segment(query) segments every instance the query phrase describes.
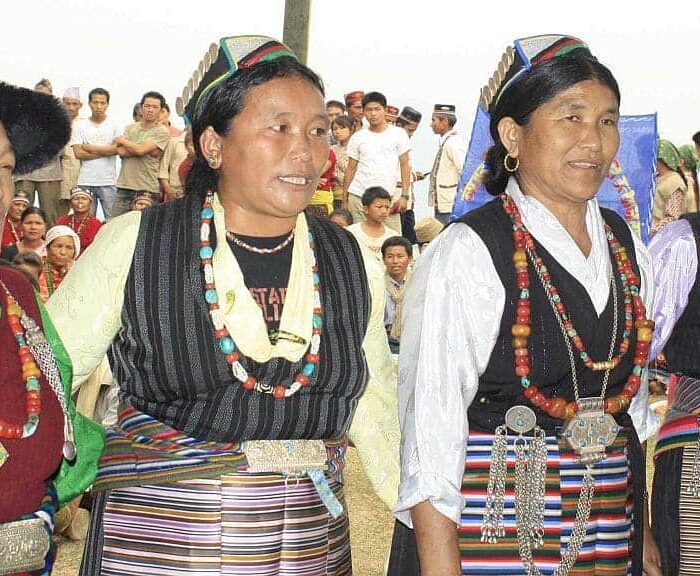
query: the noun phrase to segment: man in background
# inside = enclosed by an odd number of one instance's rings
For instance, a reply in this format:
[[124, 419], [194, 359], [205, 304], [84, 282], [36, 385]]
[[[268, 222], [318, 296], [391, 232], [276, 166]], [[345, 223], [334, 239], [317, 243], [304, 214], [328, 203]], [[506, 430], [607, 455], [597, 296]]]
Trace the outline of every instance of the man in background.
[[112, 120], [107, 117], [107, 111], [110, 100], [110, 94], [106, 89], [97, 87], [90, 91], [88, 103], [91, 111], [91, 116], [80, 121], [74, 130], [71, 145], [76, 157], [82, 161], [78, 178], [78, 185], [89, 190], [93, 199], [90, 213], [95, 216], [97, 209], [98, 200], [101, 205], [105, 221], [113, 217], [113, 207], [116, 200], [116, 164], [117, 148], [113, 141], [122, 133]]
[[121, 168], [117, 182], [117, 198], [114, 205], [113, 215], [118, 216], [130, 210], [133, 199], [137, 191], [147, 191], [155, 198], [160, 198], [160, 184], [158, 178], [161, 157], [170, 140], [169, 131], [161, 122], [161, 111], [166, 100], [159, 92], [151, 91], [144, 94], [141, 100], [142, 121], [127, 126], [123, 136], [118, 136], [114, 141], [117, 152], [122, 160]]
[[457, 120], [455, 106], [447, 104], [435, 104], [430, 127], [434, 133], [439, 136], [439, 145], [430, 175], [429, 196], [429, 206], [433, 207], [435, 218], [446, 225], [449, 223], [452, 211], [455, 196], [466, 154], [466, 144], [454, 128]]
[[[61, 184], [60, 200], [67, 213], [70, 208], [71, 190], [77, 185], [80, 169], [81, 161], [75, 155], [73, 149], [69, 142], [64, 148], [61, 154], [61, 165], [63, 178]], [[62, 101], [69, 114], [71, 121], [71, 134], [75, 133], [77, 125], [80, 121], [79, 114], [82, 104], [78, 87], [70, 87], [63, 94]]]

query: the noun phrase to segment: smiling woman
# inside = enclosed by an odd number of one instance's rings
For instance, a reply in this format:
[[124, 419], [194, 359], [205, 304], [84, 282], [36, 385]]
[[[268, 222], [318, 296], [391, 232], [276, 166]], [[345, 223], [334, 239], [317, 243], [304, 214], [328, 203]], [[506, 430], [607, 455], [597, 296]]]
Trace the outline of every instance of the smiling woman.
[[522, 574], [661, 574], [658, 553], [645, 518], [643, 442], [654, 432], [654, 419], [648, 415], [645, 367], [653, 325], [644, 308], [652, 299], [650, 256], [643, 245], [616, 213], [600, 208], [595, 198], [618, 148], [619, 89], [615, 78], [577, 37], [548, 35], [520, 39], [507, 49], [481, 96], [480, 106], [489, 116], [494, 145], [486, 152], [486, 189], [497, 198], [451, 224], [418, 260], [405, 297], [400, 363], [399, 402], [401, 407], [403, 468], [399, 501], [393, 510], [400, 521], [414, 526], [418, 553], [405, 526], [397, 524], [389, 574], [405, 576], [420, 574], [459, 575]]
[[111, 345], [122, 405], [118, 425], [110, 434], [94, 487], [102, 493], [96, 500], [82, 571], [86, 575], [246, 574], [350, 575], [352, 571], [342, 477], [348, 434], [352, 437], [378, 493], [389, 506], [395, 498], [398, 480], [398, 431], [390, 355], [383, 327], [383, 274], [377, 265], [364, 258], [356, 240], [329, 221], [303, 214], [328, 155], [328, 122], [320, 79], [283, 45], [269, 37], [226, 37], [208, 51], [177, 106], [192, 129], [196, 156], [186, 182], [187, 196], [108, 223], [50, 301], [51, 310], [75, 364], [75, 379], [82, 382]]

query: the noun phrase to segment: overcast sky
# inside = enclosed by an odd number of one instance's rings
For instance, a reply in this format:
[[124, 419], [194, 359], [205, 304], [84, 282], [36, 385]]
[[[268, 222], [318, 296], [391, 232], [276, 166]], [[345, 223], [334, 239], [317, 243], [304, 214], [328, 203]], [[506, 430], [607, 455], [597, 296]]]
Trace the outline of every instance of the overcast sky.
[[[324, 77], [328, 98], [340, 99], [345, 92], [357, 89], [384, 91], [391, 105], [412, 105], [429, 118], [434, 103], [451, 103], [457, 105], [459, 131], [468, 139], [480, 88], [492, 73], [506, 46], [515, 38], [546, 33], [564, 33], [579, 36], [588, 43], [593, 53], [614, 72], [622, 90], [622, 114], [658, 113], [659, 132], [679, 145], [690, 142], [691, 135], [700, 128], [700, 0], [653, 3], [651, 8], [641, 8], [640, 3], [617, 0], [587, 0], [576, 2], [540, 0], [455, 1], [443, 0], [312, 0], [308, 64]], [[89, 89], [102, 85], [113, 94], [109, 114], [120, 123], [129, 121], [132, 106], [146, 90], [160, 90], [172, 106], [209, 44], [223, 36], [256, 33], [282, 38], [284, 0], [187, 0], [101, 0], [13, 0], [4, 7], [3, 29], [0, 35], [0, 79], [30, 88], [42, 77], [50, 78], [59, 97], [68, 86], [79, 86], [86, 101]], [[413, 139], [413, 165], [419, 170], [429, 170], [437, 143], [425, 121]], [[80, 115], [90, 115], [86, 104]]]

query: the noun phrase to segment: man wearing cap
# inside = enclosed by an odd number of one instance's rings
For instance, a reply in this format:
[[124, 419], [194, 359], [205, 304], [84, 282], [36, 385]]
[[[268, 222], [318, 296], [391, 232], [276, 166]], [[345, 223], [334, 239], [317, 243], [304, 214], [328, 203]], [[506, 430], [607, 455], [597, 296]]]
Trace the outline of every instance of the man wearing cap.
[[[66, 203], [62, 205], [60, 197], [61, 193], [61, 182], [63, 177], [59, 153], [47, 163], [36, 169], [24, 174], [14, 176], [16, 190], [25, 192], [29, 195], [30, 206], [34, 204], [35, 196], [38, 192], [40, 205], [46, 215], [47, 228], [53, 226], [57, 218], [69, 211]], [[50, 81], [43, 79], [35, 85], [34, 91], [52, 94]]]
[[363, 127], [363, 119], [364, 115], [362, 102], [365, 95], [363, 91], [354, 91], [344, 95], [347, 113], [354, 125], [354, 132], [360, 131]]
[[399, 109], [395, 106], [391, 105], [387, 105], [386, 110], [386, 120], [388, 124], [392, 125], [396, 125], [396, 121], [399, 114]]
[[[62, 207], [67, 208], [70, 202], [71, 194], [71, 190], [77, 185], [80, 169], [81, 161], [75, 156], [73, 148], [70, 144], [66, 145], [61, 153], [61, 166], [63, 179], [61, 183], [61, 191], [60, 195]], [[72, 87], [67, 89], [64, 93], [62, 101], [71, 119], [71, 134], [75, 133], [77, 125], [80, 121], [79, 114], [82, 104], [78, 87]]]
[[[401, 214], [402, 235], [413, 244], [417, 243], [416, 235], [414, 230], [415, 218], [413, 207], [415, 201], [414, 188], [414, 182], [422, 180], [424, 176], [422, 173], [414, 171], [411, 166], [410, 173], [411, 179], [407, 204], [406, 211]], [[396, 120], [396, 126], [403, 129], [410, 139], [417, 129], [423, 115], [415, 109], [409, 106], [405, 106], [401, 111]], [[400, 189], [401, 183], [397, 181], [397, 189]]]
[[117, 148], [113, 142], [115, 138], [122, 134], [121, 130], [106, 114], [110, 100], [110, 94], [106, 89], [98, 87], [90, 90], [88, 102], [91, 112], [91, 116], [79, 122], [73, 133], [71, 144], [76, 156], [82, 160], [78, 183], [80, 187], [88, 190], [92, 193], [91, 214], [95, 216], [99, 200], [106, 221], [112, 217], [113, 206], [116, 199], [116, 166]]
[[101, 221], [90, 214], [93, 201], [92, 194], [89, 189], [76, 186], [71, 190], [70, 197], [70, 202], [72, 210], [71, 214], [61, 217], [57, 222], [58, 225], [65, 225], [72, 229], [79, 237], [81, 246], [81, 253], [85, 251], [92, 242], [100, 229], [102, 225]]
[[13, 197], [6, 215], [4, 221], [0, 251], [13, 244], [17, 244], [22, 238], [22, 230], [20, 224], [22, 214], [29, 205], [29, 199], [28, 194], [22, 191], [17, 191]]
[[433, 207], [435, 217], [445, 225], [450, 221], [456, 190], [460, 177], [466, 154], [466, 144], [454, 129], [457, 120], [455, 106], [448, 104], [435, 104], [430, 127], [440, 137], [438, 150], [436, 154], [430, 176], [429, 195], [429, 206]]

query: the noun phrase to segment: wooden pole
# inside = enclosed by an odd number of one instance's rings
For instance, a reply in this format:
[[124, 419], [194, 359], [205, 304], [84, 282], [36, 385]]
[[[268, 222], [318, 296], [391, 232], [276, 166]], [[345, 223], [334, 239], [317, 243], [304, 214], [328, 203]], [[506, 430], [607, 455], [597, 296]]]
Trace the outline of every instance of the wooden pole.
[[311, 0], [285, 0], [285, 7], [283, 37], [283, 42], [295, 52], [301, 62], [307, 64], [308, 39], [310, 12], [310, 4]]

